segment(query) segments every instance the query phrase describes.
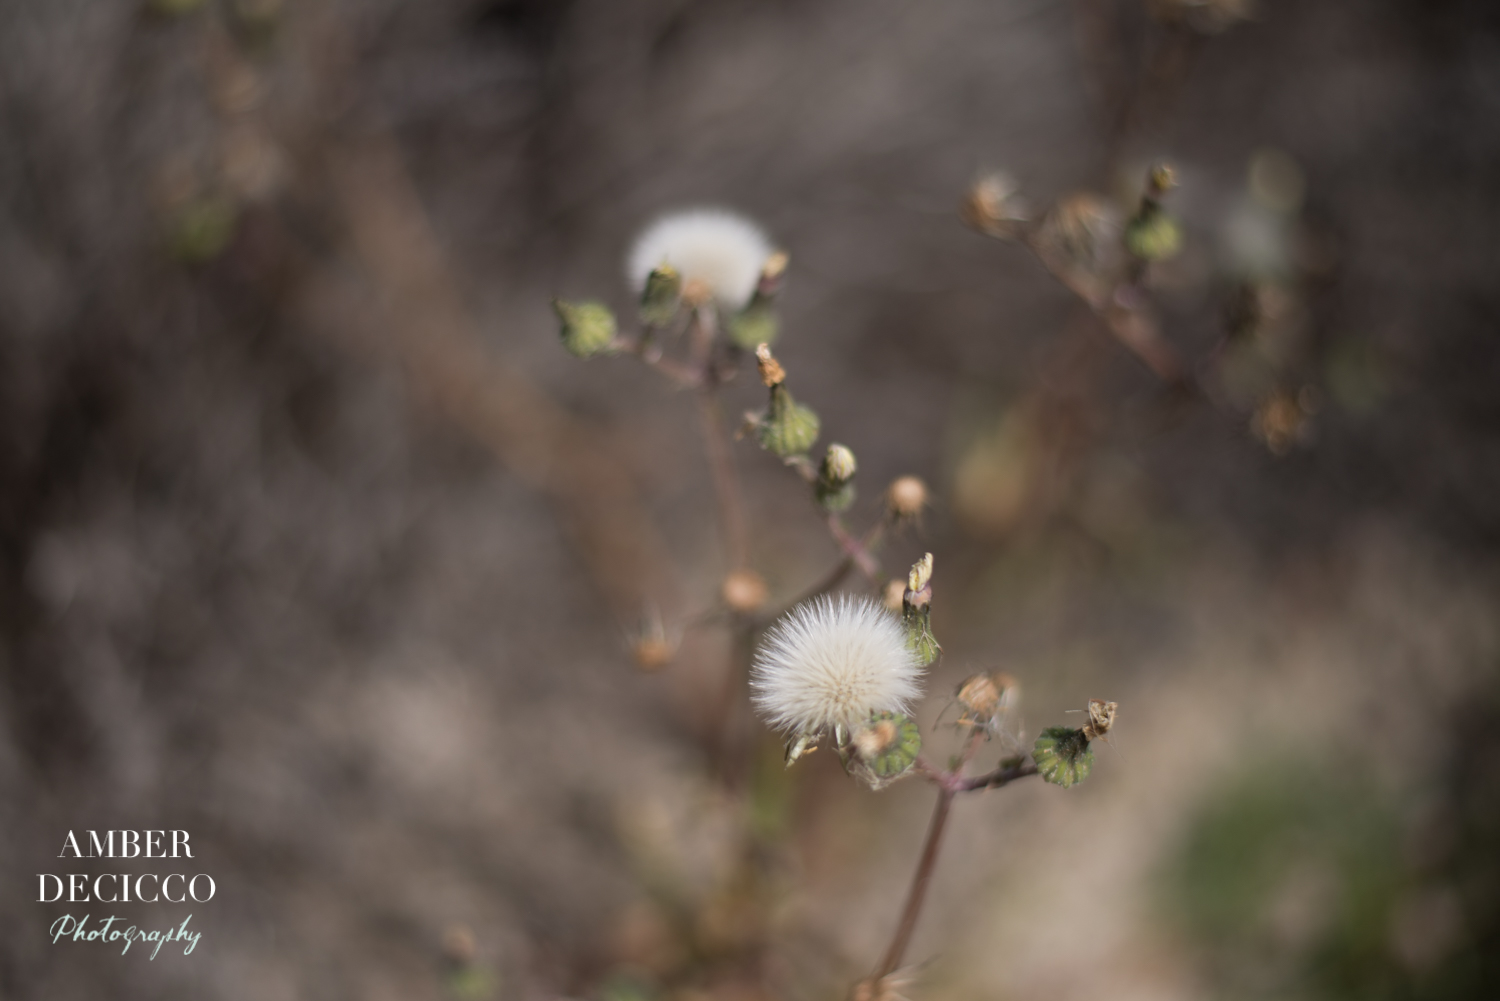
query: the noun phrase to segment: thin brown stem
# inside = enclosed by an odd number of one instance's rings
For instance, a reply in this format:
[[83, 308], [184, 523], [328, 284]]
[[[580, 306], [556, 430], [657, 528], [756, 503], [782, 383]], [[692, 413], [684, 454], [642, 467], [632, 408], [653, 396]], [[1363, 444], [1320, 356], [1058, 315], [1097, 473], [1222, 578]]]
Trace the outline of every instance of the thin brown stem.
[[[757, 624], [763, 626], [778, 618], [793, 607], [832, 591], [855, 566], [855, 558], [848, 551], [825, 576], [809, 588], [774, 611], [762, 615]], [[869, 530], [859, 544], [872, 560], [883, 538], [889, 520], [883, 518]]]
[[713, 388], [704, 386], [697, 393], [699, 417], [714, 486], [720, 524], [730, 570], [747, 567], [749, 555], [748, 529], [740, 498], [739, 488], [718, 399]]
[[831, 534], [850, 560], [873, 582], [880, 583], [880, 569], [879, 564], [864, 542], [850, 534], [838, 514], [829, 514], [828, 525]]
[[695, 370], [699, 373], [697, 399], [699, 416], [716, 497], [719, 520], [730, 571], [747, 567], [749, 556], [749, 536], [731, 450], [717, 394], [718, 382], [712, 361], [713, 319], [711, 308], [701, 308], [694, 311], [690, 332]]
[[945, 787], [940, 787], [924, 847], [895, 934], [875, 975], [877, 980], [888, 976], [899, 968], [917, 924], [935, 865], [955, 792]]
[[1034, 761], [1021, 760], [1009, 763], [1001, 766], [988, 773], [971, 778], [960, 779], [957, 791], [965, 792], [993, 788], [998, 788], [1018, 779], [1039, 774], [1038, 768]]
[[973, 726], [965, 743], [958, 763], [952, 771], [960, 775], [963, 770], [974, 757], [987, 735], [985, 729], [979, 726]]

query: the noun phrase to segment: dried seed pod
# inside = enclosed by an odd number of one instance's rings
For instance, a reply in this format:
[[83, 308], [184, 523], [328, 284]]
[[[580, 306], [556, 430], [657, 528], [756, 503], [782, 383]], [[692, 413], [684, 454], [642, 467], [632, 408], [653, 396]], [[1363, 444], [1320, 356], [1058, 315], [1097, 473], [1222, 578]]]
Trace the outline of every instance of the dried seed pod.
[[1091, 699], [1088, 706], [1089, 721], [1083, 726], [1082, 731], [1089, 740], [1095, 740], [1104, 737], [1112, 727], [1116, 716], [1117, 708], [1117, 703], [1112, 701], [1108, 702], [1098, 699]]

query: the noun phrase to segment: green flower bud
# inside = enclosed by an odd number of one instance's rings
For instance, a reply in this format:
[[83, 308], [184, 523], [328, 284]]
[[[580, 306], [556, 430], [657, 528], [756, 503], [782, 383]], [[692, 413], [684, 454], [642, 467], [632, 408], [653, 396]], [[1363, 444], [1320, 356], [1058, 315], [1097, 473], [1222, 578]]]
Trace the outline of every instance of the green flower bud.
[[1049, 727], [1043, 731], [1034, 744], [1033, 757], [1043, 779], [1066, 789], [1086, 779], [1092, 767], [1094, 755], [1088, 738], [1083, 730], [1064, 727]]
[[1182, 236], [1180, 227], [1171, 216], [1160, 210], [1146, 212], [1130, 222], [1126, 229], [1124, 237], [1127, 249], [1133, 256], [1146, 261], [1166, 260], [1174, 256], [1181, 250]]
[[605, 306], [596, 302], [570, 303], [556, 298], [552, 304], [561, 322], [561, 339], [566, 350], [578, 357], [586, 357], [610, 350], [616, 336], [616, 323], [612, 312]]
[[913, 768], [922, 745], [920, 729], [916, 722], [906, 715], [889, 712], [879, 712], [853, 733], [850, 742], [853, 752], [850, 770], [877, 790], [905, 775]]
[[820, 430], [820, 422], [816, 413], [808, 407], [796, 403], [784, 385], [778, 382], [771, 390], [769, 407], [757, 430], [758, 439], [763, 448], [783, 458], [806, 453], [816, 441]]
[[907, 645], [924, 666], [935, 661], [942, 650], [934, 636], [930, 624], [932, 589], [933, 557], [929, 552], [911, 568], [903, 598], [902, 621], [907, 633]]
[[815, 485], [816, 498], [822, 507], [828, 512], [841, 512], [851, 506], [855, 498], [855, 489], [852, 482], [857, 466], [853, 452], [845, 446], [833, 443], [829, 448], [821, 465]]
[[857, 464], [854, 452], [845, 446], [836, 443], [829, 446], [821, 467], [821, 476], [831, 485], [840, 485], [852, 479], [857, 469]]
[[682, 290], [682, 278], [678, 271], [665, 262], [651, 272], [647, 279], [640, 303], [640, 317], [642, 322], [656, 326], [665, 326], [675, 317], [680, 305]]

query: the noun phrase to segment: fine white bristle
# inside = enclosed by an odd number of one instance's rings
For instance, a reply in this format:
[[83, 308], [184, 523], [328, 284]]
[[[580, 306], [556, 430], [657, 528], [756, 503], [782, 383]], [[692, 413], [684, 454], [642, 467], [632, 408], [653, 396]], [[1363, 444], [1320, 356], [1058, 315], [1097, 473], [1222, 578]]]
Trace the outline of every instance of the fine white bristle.
[[794, 734], [814, 734], [841, 724], [852, 729], [879, 711], [906, 712], [920, 693], [921, 664], [907, 646], [905, 631], [898, 617], [868, 598], [845, 595], [813, 599], [796, 607], [768, 631], [755, 656], [751, 673], [752, 699], [758, 711], [772, 726]]
[[723, 210], [703, 209], [670, 214], [656, 221], [637, 239], [627, 259], [627, 273], [633, 289], [643, 290], [651, 271], [666, 263], [680, 273], [685, 286], [695, 284], [704, 286], [721, 305], [731, 309], [741, 309], [749, 302], [773, 248], [761, 229], [742, 217]]

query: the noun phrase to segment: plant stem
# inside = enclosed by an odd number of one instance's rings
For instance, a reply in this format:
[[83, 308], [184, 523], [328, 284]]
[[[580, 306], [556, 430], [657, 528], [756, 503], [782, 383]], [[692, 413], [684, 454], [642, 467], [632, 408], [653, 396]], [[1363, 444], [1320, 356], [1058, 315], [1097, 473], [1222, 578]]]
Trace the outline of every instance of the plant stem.
[[691, 329], [693, 359], [699, 375], [697, 397], [699, 416], [716, 497], [720, 527], [723, 534], [730, 572], [747, 567], [749, 555], [748, 531], [732, 456], [717, 395], [719, 381], [712, 361], [713, 318], [711, 307], [695, 309]]
[[916, 926], [933, 872], [955, 792], [947, 787], [940, 786], [922, 855], [912, 881], [896, 932], [875, 975], [877, 980], [888, 976], [899, 968]]
[[830, 533], [850, 560], [874, 583], [880, 583], [880, 569], [877, 561], [867, 548], [866, 544], [849, 533], [838, 514], [830, 514], [827, 519]]
[[739, 488], [731, 454], [724, 430], [722, 416], [715, 390], [712, 386], [706, 386], [697, 392], [700, 423], [702, 429], [719, 512], [719, 520], [730, 571], [741, 569], [747, 565], [749, 553], [747, 525], [740, 499]]

